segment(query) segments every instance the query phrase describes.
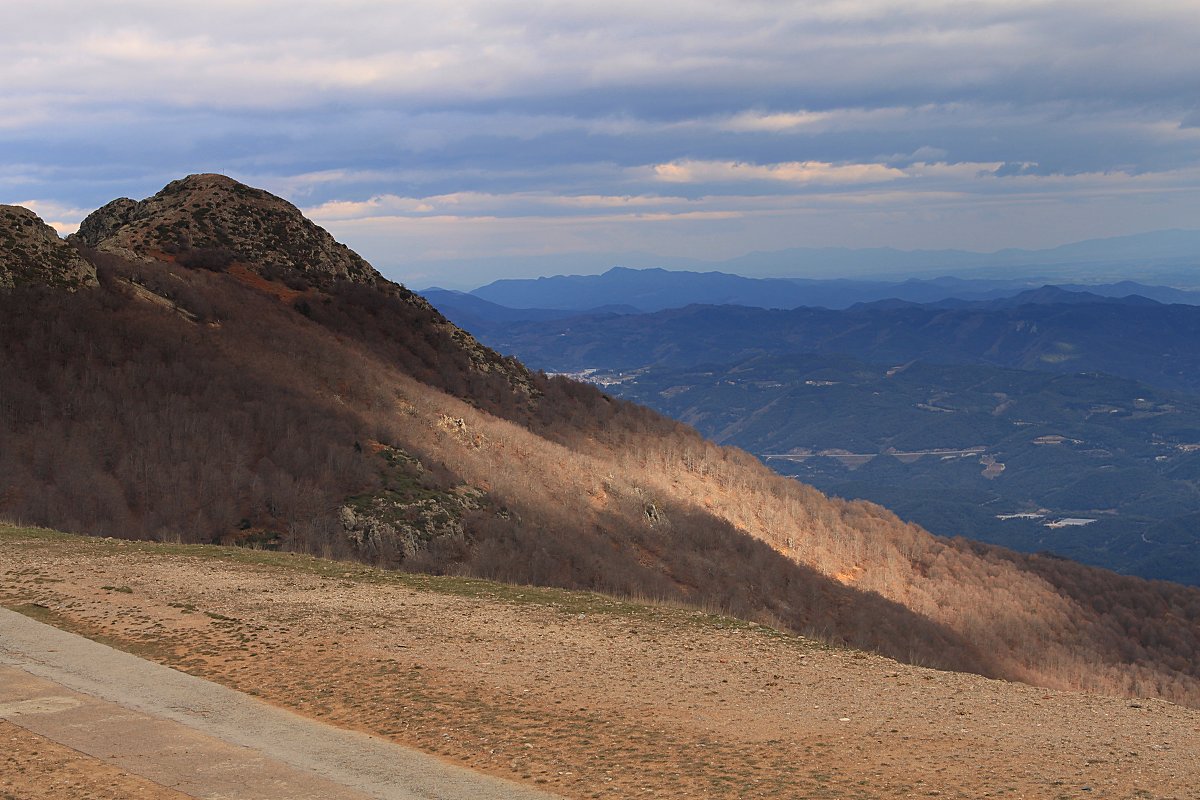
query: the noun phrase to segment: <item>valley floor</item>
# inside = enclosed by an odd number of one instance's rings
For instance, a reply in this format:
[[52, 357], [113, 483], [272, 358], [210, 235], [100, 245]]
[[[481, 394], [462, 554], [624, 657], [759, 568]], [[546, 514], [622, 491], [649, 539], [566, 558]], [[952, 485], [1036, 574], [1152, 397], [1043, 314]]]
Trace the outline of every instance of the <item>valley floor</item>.
[[[626, 603], [599, 596], [394, 573], [304, 557], [239, 550], [138, 544], [0, 527], [0, 604], [332, 724], [390, 738], [461, 764], [572, 797], [885, 798], [916, 797], [1189, 798], [1200, 781], [1200, 712], [1166, 703], [1067, 693], [908, 666], [868, 654], [825, 648], [818, 643], [697, 611]], [[79, 761], [2, 722], [0, 733], [14, 748], [0, 763], [0, 797], [47, 797], [48, 759], [72, 763], [73, 796], [128, 796], [105, 788], [129, 779]]]

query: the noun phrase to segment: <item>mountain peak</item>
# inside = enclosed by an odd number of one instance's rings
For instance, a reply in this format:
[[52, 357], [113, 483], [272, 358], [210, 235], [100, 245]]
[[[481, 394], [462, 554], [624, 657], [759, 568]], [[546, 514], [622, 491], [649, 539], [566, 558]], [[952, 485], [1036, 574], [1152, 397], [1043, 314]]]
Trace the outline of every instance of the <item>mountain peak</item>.
[[61, 239], [54, 230], [32, 211], [20, 206], [0, 205], [0, 288], [27, 285], [45, 285], [73, 290], [97, 283], [95, 269], [82, 258], [75, 249]]
[[1083, 287], [1068, 289], [1048, 284], [1039, 288], [1026, 290], [1010, 297], [988, 302], [989, 306], [996, 308], [1013, 308], [1023, 305], [1106, 304], [1141, 305], [1161, 305], [1157, 301], [1133, 293], [1123, 296], [1113, 296], [1086, 291]]
[[307, 218], [291, 203], [266, 191], [251, 187], [221, 174], [192, 174], [167, 184], [160, 192], [142, 201], [120, 197], [87, 216], [72, 239], [87, 246], [136, 261], [171, 260], [183, 253], [201, 251], [215, 252], [258, 269], [277, 267], [295, 269], [314, 276], [323, 276], [374, 284], [384, 279], [366, 261]]

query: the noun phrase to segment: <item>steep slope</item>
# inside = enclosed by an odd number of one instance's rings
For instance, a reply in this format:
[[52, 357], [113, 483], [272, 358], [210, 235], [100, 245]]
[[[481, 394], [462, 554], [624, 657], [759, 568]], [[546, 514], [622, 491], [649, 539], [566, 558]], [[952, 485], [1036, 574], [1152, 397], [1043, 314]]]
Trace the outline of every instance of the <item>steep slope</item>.
[[[1200, 399], [1097, 373], [1067, 375], [975, 365], [938, 365], [915, 361], [901, 368], [866, 364], [845, 357], [794, 355], [758, 357], [728, 365], [708, 365], [691, 369], [649, 369], [619, 378], [599, 371], [589, 378], [609, 382], [608, 390], [684, 421], [715, 441], [755, 452], [775, 469], [838, 496], [871, 499], [936, 533], [958, 534], [1030, 552], [1046, 551], [1125, 573], [1200, 585], [1200, 532], [1188, 523], [1200, 496]], [[1087, 521], [1078, 527], [1057, 525], [1063, 517]]]
[[[369, 339], [378, 331], [364, 330], [359, 307], [369, 306], [368, 316], [395, 315], [409, 331], [421, 331], [426, 343], [441, 342], [437, 348], [468, 356], [473, 370], [500, 374], [513, 385], [528, 390], [528, 372], [514, 361], [504, 360], [445, 319], [422, 297], [382, 277], [367, 261], [302, 215], [294, 205], [268, 192], [245, 185], [220, 174], [196, 174], [172, 182], [155, 195], [140, 201], [120, 197], [89, 215], [67, 240], [86, 252], [93, 252], [97, 263], [126, 265], [176, 263], [189, 268], [231, 273], [238, 281], [272, 294], [310, 316], [323, 314], [326, 324]], [[141, 285], [148, 281], [164, 288], [153, 270], [135, 270], [131, 282]], [[320, 295], [324, 305], [313, 308], [309, 292]], [[172, 295], [169, 287], [161, 294]]]
[[70, 290], [96, 285], [96, 269], [81, 257], [76, 250], [60, 239], [55, 231], [31, 211], [18, 206], [0, 205], [0, 288], [30, 285], [41, 285]]
[[198, 251], [212, 260], [235, 259], [261, 270], [276, 268], [300, 269], [312, 276], [341, 278], [361, 283], [378, 283], [383, 280], [370, 264], [299, 213], [293, 205], [265, 191], [246, 186], [222, 175], [200, 174], [173, 181], [155, 195], [140, 202], [120, 197], [88, 216], [69, 240], [101, 251], [143, 261], [187, 254]]
[[[0, 385], [0, 514], [80, 532], [188, 541], [240, 542], [366, 559], [384, 565], [645, 596], [722, 608], [741, 616], [922, 663], [1047, 684], [1200, 701], [1200, 592], [931, 536], [871, 504], [836, 502], [767, 470], [743, 452], [715, 447], [681, 425], [577, 383], [536, 374], [483, 348], [401, 287], [339, 278], [324, 269], [245, 263], [246, 248], [231, 262], [152, 261], [154, 242], [121, 245], [120, 230], [92, 240], [101, 285], [73, 295], [37, 287], [0, 292], [0, 371], [15, 378]], [[233, 188], [214, 196], [212, 215], [222, 219], [245, 193]], [[153, 217], [139, 229], [158, 230]]]

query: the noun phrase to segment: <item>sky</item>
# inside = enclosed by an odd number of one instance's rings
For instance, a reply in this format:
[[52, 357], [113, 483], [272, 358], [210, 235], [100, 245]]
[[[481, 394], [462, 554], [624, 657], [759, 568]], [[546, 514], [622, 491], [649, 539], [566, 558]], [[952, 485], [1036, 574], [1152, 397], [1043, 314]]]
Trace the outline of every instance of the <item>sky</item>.
[[412, 285], [469, 288], [499, 277], [598, 271], [619, 257], [628, 267], [685, 259], [711, 261], [791, 247], [1042, 248], [1084, 239], [1175, 228], [1200, 229], [1200, 3], [1195, 0], [1005, 0], [667, 1], [353, 0], [338, 2], [0, 0], [0, 202], [26, 205], [66, 233], [93, 209], [120, 195], [141, 199], [189, 172], [220, 172], [282, 195], [392, 278]]

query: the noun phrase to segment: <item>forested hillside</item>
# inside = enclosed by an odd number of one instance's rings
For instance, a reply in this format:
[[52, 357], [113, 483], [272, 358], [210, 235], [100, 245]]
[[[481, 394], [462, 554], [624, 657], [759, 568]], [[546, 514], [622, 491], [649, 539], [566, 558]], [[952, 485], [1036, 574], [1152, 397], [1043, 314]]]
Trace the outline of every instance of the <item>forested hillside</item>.
[[892, 367], [868, 364], [845, 357], [799, 355], [762, 356], [731, 364], [685, 369], [646, 369], [608, 386], [609, 390], [682, 420], [718, 442], [744, 447], [781, 473], [791, 475], [838, 496], [871, 499], [934, 532], [985, 540], [1030, 552], [1047, 551], [1122, 572], [1200, 584], [1200, 534], [1190, 522], [1200, 497], [1200, 398], [1098, 373], [1068, 375], [976, 365], [945, 365], [917, 362]]
[[[746, 618], [930, 665], [1056, 686], [1158, 696], [1200, 704], [1200, 590], [1133, 579], [1063, 561], [935, 537], [870, 503], [837, 501], [772, 472], [743, 451], [715, 446], [681, 424], [577, 382], [538, 374], [481, 346], [418, 298], [330, 245], [283, 201], [212, 175], [173, 183], [168, 196], [86, 229], [100, 232], [78, 246], [98, 271], [99, 285], [70, 293], [43, 284], [0, 292], [0, 515], [13, 520], [96, 535], [233, 543], [319, 552], [396, 567], [603, 591], [720, 608]], [[306, 252], [278, 248], [288, 238], [244, 239], [263, 225], [226, 226], [233, 207], [316, 238]], [[166, 217], [142, 214], [146, 208], [170, 208]]]

